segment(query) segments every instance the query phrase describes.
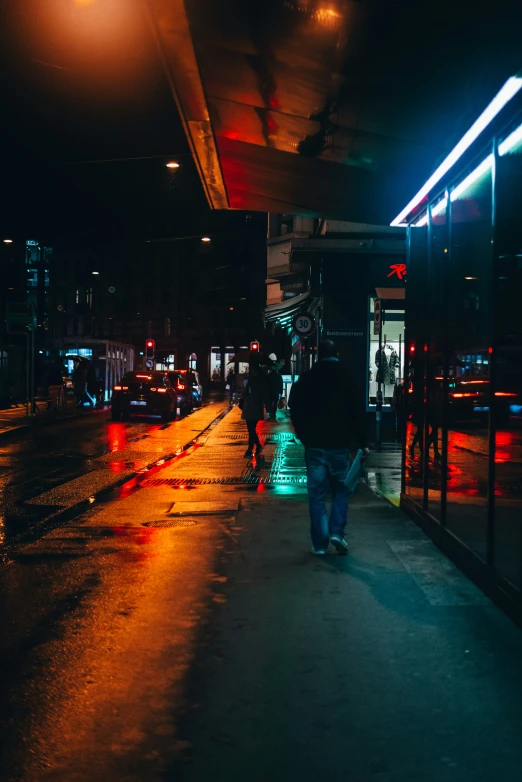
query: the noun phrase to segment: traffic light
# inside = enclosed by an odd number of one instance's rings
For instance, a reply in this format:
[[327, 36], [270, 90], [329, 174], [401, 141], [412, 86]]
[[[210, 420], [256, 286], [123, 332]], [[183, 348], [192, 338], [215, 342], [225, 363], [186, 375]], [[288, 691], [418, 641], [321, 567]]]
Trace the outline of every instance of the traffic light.
[[148, 339], [146, 340], [145, 349], [145, 357], [148, 359], [154, 359], [155, 351], [155, 341], [152, 339]]
[[260, 345], [258, 341], [254, 341], [250, 343], [250, 351], [252, 352], [259, 353], [260, 347]]

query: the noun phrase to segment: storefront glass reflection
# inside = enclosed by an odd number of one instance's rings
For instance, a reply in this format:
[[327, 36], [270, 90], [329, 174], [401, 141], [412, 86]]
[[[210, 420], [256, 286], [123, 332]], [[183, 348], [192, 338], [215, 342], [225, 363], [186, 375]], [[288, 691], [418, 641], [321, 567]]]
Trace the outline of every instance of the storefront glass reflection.
[[449, 354], [449, 386], [447, 527], [485, 561], [487, 554], [488, 487], [488, 470], [489, 448], [488, 429], [490, 386], [489, 381], [489, 348], [491, 344], [492, 178], [490, 166], [479, 178], [471, 178], [468, 188], [458, 184], [454, 192], [459, 195], [451, 201], [451, 244], [449, 249], [452, 286], [448, 286]]
[[521, 559], [522, 545], [522, 319], [520, 309], [520, 296], [522, 289], [522, 223], [520, 219], [522, 212], [522, 143], [499, 158], [497, 168], [497, 211], [495, 273], [494, 278], [495, 304], [495, 371], [497, 380], [495, 402], [495, 489], [493, 561], [495, 568], [517, 586], [522, 587]]

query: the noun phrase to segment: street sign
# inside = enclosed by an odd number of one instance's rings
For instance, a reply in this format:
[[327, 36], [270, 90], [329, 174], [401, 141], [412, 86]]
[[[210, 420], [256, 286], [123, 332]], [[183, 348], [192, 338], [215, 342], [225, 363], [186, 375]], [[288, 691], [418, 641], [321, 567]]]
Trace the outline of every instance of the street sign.
[[153, 368], [153, 359], [147, 359], [145, 363], [146, 363], [146, 368], [150, 370], [154, 369]]
[[295, 333], [302, 337], [306, 337], [313, 333], [316, 326], [314, 317], [308, 313], [301, 313], [294, 316], [293, 323], [293, 329]]
[[374, 335], [377, 335], [381, 333], [382, 325], [382, 305], [380, 299], [376, 298], [374, 301]]

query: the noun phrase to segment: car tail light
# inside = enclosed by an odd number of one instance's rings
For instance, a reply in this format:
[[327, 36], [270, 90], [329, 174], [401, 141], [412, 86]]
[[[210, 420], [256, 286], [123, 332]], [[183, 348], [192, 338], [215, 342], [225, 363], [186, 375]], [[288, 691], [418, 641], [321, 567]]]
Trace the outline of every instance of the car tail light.
[[517, 394], [512, 392], [495, 392], [495, 396], [502, 397], [513, 397], [517, 396]]
[[181, 383], [179, 383], [177, 387], [179, 391], [180, 390], [185, 390], [185, 385]]
[[122, 390], [122, 386], [118, 385], [115, 385], [113, 388], [114, 391], [120, 391]]
[[123, 390], [127, 390], [130, 388], [127, 386], [123, 386], [122, 388]]
[[152, 387], [151, 386], [150, 391], [155, 392], [158, 390], [156, 387]]
[[161, 387], [156, 389], [158, 393], [166, 393], [167, 391], [167, 389], [163, 387]]

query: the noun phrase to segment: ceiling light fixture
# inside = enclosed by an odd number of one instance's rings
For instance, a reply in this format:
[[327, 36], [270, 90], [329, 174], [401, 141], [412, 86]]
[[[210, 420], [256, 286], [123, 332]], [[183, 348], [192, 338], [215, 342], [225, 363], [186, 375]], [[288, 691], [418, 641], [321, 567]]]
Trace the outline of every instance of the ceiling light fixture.
[[171, 161], [167, 163], [166, 162], [166, 167], [170, 169], [176, 169], [180, 167], [178, 162]]
[[494, 98], [445, 159], [414, 197], [392, 222], [391, 226], [404, 225], [403, 221], [416, 206], [428, 195], [431, 190], [451, 168], [511, 99], [517, 94], [522, 87], [522, 77], [511, 77], [504, 85]]
[[205, 236], [201, 238], [202, 243], [203, 242], [208, 243], [211, 241], [210, 237], [206, 236]]

